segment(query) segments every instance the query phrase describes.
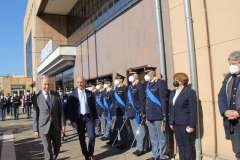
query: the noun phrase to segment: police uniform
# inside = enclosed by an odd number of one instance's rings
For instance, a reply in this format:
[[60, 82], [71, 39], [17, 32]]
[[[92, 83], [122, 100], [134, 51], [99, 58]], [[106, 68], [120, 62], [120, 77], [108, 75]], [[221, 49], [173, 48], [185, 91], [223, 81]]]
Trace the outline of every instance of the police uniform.
[[20, 103], [21, 105], [20, 98], [17, 96], [13, 96], [12, 99], [12, 105], [13, 109], [14, 119], [17, 120], [19, 119], [19, 109]]
[[[146, 103], [145, 108], [147, 123], [152, 149], [153, 159], [156, 160], [160, 158], [161, 159], [168, 159], [167, 152], [167, 140], [165, 130], [166, 109], [167, 105], [167, 101], [168, 91], [166, 83], [164, 80], [157, 79], [153, 79], [148, 82], [146, 88]], [[154, 71], [157, 69], [154, 67], [149, 67], [145, 68], [145, 70], [146, 75], [148, 72]]]
[[24, 98], [24, 103], [27, 113], [27, 118], [31, 118], [32, 110], [32, 99], [31, 95], [25, 95]]
[[[113, 123], [113, 134], [112, 134], [110, 142], [113, 142], [116, 138], [118, 135], [117, 142], [118, 142], [117, 147], [120, 149], [124, 149], [128, 147], [128, 143], [127, 130], [126, 123], [123, 122], [126, 122], [127, 115], [126, 104], [127, 97], [126, 95], [127, 91], [127, 87], [126, 86], [122, 84], [123, 85], [117, 86], [115, 87], [114, 94], [114, 100]], [[119, 79], [124, 80], [125, 77], [119, 74], [118, 73], [115, 79]], [[116, 144], [115, 142], [113, 145]]]
[[[99, 119], [100, 119], [100, 127], [99, 125], [97, 130], [96, 128], [96, 133], [97, 131], [96, 135], [104, 136], [102, 135], [104, 135], [107, 121], [105, 116], [104, 115], [105, 109], [103, 103], [103, 99], [104, 91], [102, 90], [97, 90], [96, 93], [96, 97], [95, 95], [96, 101], [96, 107]], [[98, 80], [97, 83], [97, 85], [102, 84], [104, 83], [100, 80]]]
[[6, 100], [4, 96], [3, 95], [0, 99], [0, 105], [2, 116], [2, 121], [4, 121], [6, 117]]
[[112, 88], [111, 90], [107, 90], [106, 88], [103, 98], [103, 104], [106, 109], [106, 112], [105, 110], [104, 115], [107, 119], [107, 123], [104, 136], [103, 135], [103, 140], [107, 140], [110, 139], [110, 135], [112, 126], [112, 122], [113, 108], [114, 103], [113, 98], [114, 98], [113, 96], [113, 92]]
[[[146, 150], [146, 132], [147, 132], [143, 122], [143, 118], [142, 116], [144, 112], [144, 103], [145, 95], [144, 86], [139, 82], [134, 82], [129, 85], [127, 93], [128, 99], [128, 117], [130, 120], [131, 125], [134, 136], [136, 140], [136, 151], [133, 153], [136, 154], [138, 156], [142, 155]], [[133, 75], [138, 73], [132, 69], [129, 73], [129, 76]]]

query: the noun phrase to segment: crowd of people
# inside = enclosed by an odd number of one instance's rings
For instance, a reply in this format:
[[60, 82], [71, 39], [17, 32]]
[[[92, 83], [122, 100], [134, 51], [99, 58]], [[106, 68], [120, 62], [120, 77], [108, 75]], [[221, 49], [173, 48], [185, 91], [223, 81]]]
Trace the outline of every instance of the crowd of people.
[[1, 116], [1, 120], [4, 121], [8, 119], [12, 119], [17, 120], [19, 119], [19, 114], [26, 114], [28, 119], [31, 118], [32, 114], [32, 97], [34, 96], [34, 92], [32, 95], [28, 89], [25, 95], [17, 95], [17, 93], [13, 93], [12, 95], [9, 93], [6, 94], [6, 96], [3, 94], [0, 95], [0, 106]]
[[[129, 70], [127, 78], [118, 73], [113, 80], [104, 78], [104, 79], [99, 78], [94, 82], [87, 83], [84, 77], [78, 77], [76, 83], [77, 88], [67, 94], [60, 90], [56, 93], [49, 90], [50, 82], [47, 77], [43, 78], [42, 83], [42, 89], [36, 96], [36, 104], [34, 104], [34, 132], [36, 137], [41, 137], [44, 147], [45, 159], [56, 159], [60, 149], [61, 144], [60, 135], [64, 136], [66, 121], [69, 120], [78, 133], [82, 152], [86, 160], [90, 160], [95, 159], [94, 155], [95, 137], [98, 137], [108, 145], [123, 150], [134, 147], [137, 149], [132, 153], [139, 157], [147, 152], [151, 150], [152, 154], [153, 160], [163, 160], [171, 158], [166, 129], [169, 128], [175, 133], [181, 160], [190, 160], [195, 159], [194, 134], [196, 126], [197, 112], [197, 99], [195, 91], [190, 88], [188, 76], [184, 73], [178, 73], [174, 75], [174, 80], [173, 84], [176, 89], [172, 91], [168, 89], [166, 81], [156, 76], [156, 67], [144, 67], [144, 80], [141, 80], [138, 71], [134, 69]], [[87, 145], [85, 139], [86, 132], [89, 140]], [[49, 147], [51, 141], [53, 145]]]
[[[44, 76], [41, 82], [43, 87], [37, 94], [32, 97], [32, 102], [34, 107], [33, 124], [34, 136], [41, 138], [44, 150], [45, 160], [56, 160], [59, 153], [61, 145], [61, 136], [64, 140], [66, 125], [66, 121], [70, 121], [72, 126], [77, 131], [82, 152], [86, 160], [95, 160], [94, 153], [95, 137], [98, 137], [108, 145], [123, 150], [135, 147], [133, 154], [139, 157], [151, 150], [153, 160], [165, 160], [171, 158], [169, 140], [169, 135], [174, 133], [179, 152], [180, 160], [196, 160], [195, 145], [197, 118], [197, 107], [198, 99], [196, 93], [191, 87], [189, 83], [189, 77], [184, 73], [178, 73], [174, 74], [172, 85], [176, 88], [172, 91], [167, 88], [167, 82], [160, 77], [157, 76], [155, 67], [144, 67], [144, 75], [135, 69], [129, 70], [127, 77], [117, 73], [113, 80], [110, 78], [99, 78], [94, 81], [86, 81], [84, 77], [77, 77], [76, 82], [76, 88], [70, 92], [65, 94], [63, 90], [56, 92], [50, 90], [51, 82], [49, 78]], [[236, 158], [240, 160], [240, 125], [239, 121], [240, 115], [239, 108], [240, 104], [239, 97], [240, 89], [239, 85], [240, 81], [240, 52], [234, 52], [229, 55], [228, 61], [229, 63], [229, 72], [225, 77], [220, 91], [218, 97], [219, 110], [223, 119], [226, 138], [231, 140]], [[15, 95], [11, 96], [1, 96], [1, 103], [9, 114], [11, 105], [14, 113], [14, 107], [19, 106], [19, 98]], [[26, 96], [24, 101], [27, 106], [28, 102]], [[86, 133], [89, 140], [86, 143]], [[30, 112], [29, 117], [32, 117]]]

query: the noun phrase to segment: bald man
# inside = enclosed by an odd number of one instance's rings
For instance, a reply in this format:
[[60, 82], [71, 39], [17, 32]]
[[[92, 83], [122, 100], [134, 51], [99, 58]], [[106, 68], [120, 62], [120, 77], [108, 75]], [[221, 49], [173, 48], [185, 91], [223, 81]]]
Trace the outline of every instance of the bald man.
[[[95, 129], [94, 131], [95, 120], [98, 119], [96, 108], [95, 99], [95, 97], [93, 93], [85, 88], [85, 78], [83, 77], [78, 77], [77, 80], [77, 87], [72, 93], [69, 97], [68, 106], [69, 111], [68, 112], [68, 117], [71, 121], [73, 127], [77, 129], [80, 143], [83, 155], [84, 155], [86, 160], [92, 160], [94, 159], [94, 155], [95, 137]], [[86, 144], [85, 134], [87, 132], [89, 140], [89, 141], [88, 148]]]
[[61, 138], [62, 110], [60, 100], [58, 94], [50, 90], [50, 81], [48, 77], [43, 77], [42, 81], [41, 82], [42, 88], [36, 96], [34, 96], [33, 107], [34, 105], [33, 122], [33, 126], [34, 134], [36, 138], [40, 136], [41, 138], [44, 150], [44, 154], [45, 160], [56, 160], [60, 150], [61, 142]]

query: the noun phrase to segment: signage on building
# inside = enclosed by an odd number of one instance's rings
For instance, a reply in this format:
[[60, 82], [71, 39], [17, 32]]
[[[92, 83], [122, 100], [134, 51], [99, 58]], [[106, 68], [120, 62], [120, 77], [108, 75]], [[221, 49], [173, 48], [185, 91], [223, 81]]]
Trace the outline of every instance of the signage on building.
[[49, 40], [45, 46], [41, 51], [41, 62], [53, 52], [53, 41], [51, 40]]

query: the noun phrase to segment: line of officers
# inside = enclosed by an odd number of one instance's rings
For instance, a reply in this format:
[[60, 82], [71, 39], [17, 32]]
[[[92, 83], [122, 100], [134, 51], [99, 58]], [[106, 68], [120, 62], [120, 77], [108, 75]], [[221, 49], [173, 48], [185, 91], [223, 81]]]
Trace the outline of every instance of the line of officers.
[[[137, 70], [130, 68], [128, 76], [129, 85], [126, 85], [125, 77], [117, 73], [113, 83], [111, 79], [97, 79], [95, 83], [93, 82], [87, 84], [87, 89], [92, 91], [95, 95], [96, 99], [96, 103], [99, 120], [95, 127], [95, 132], [96, 136], [101, 136], [102, 141], [108, 141], [107, 144], [122, 149], [127, 149], [134, 146], [137, 148], [133, 153], [137, 156], [141, 156], [151, 149], [152, 150], [153, 160], [161, 160], [170, 159], [172, 153], [170, 148], [169, 137], [170, 132], [174, 132], [177, 142], [179, 150], [180, 160], [191, 160], [195, 159], [194, 134], [194, 130], [196, 126], [197, 111], [196, 94], [188, 83], [188, 76], [184, 73], [178, 73], [174, 75], [174, 80], [173, 84], [176, 89], [171, 92], [168, 89], [166, 81], [156, 76], [156, 67], [147, 67], [143, 69], [145, 73], [144, 80], [148, 83], [142, 84]], [[67, 102], [67, 96], [60, 96], [63, 102]], [[167, 128], [171, 128], [169, 132], [165, 132]]]
[[14, 120], [18, 120], [19, 118], [19, 113], [20, 115], [19, 109], [20, 111], [20, 106], [24, 106], [23, 107], [22, 113], [25, 114], [26, 112], [28, 120], [32, 115], [32, 101], [34, 94], [33, 92], [32, 95], [28, 89], [25, 95], [19, 95], [19, 96], [15, 93], [12, 95], [11, 96], [9, 92], [5, 97], [4, 94], [1, 94], [0, 97], [0, 103], [1, 117], [2, 121], [6, 120], [7, 116], [10, 116], [14, 118]]

